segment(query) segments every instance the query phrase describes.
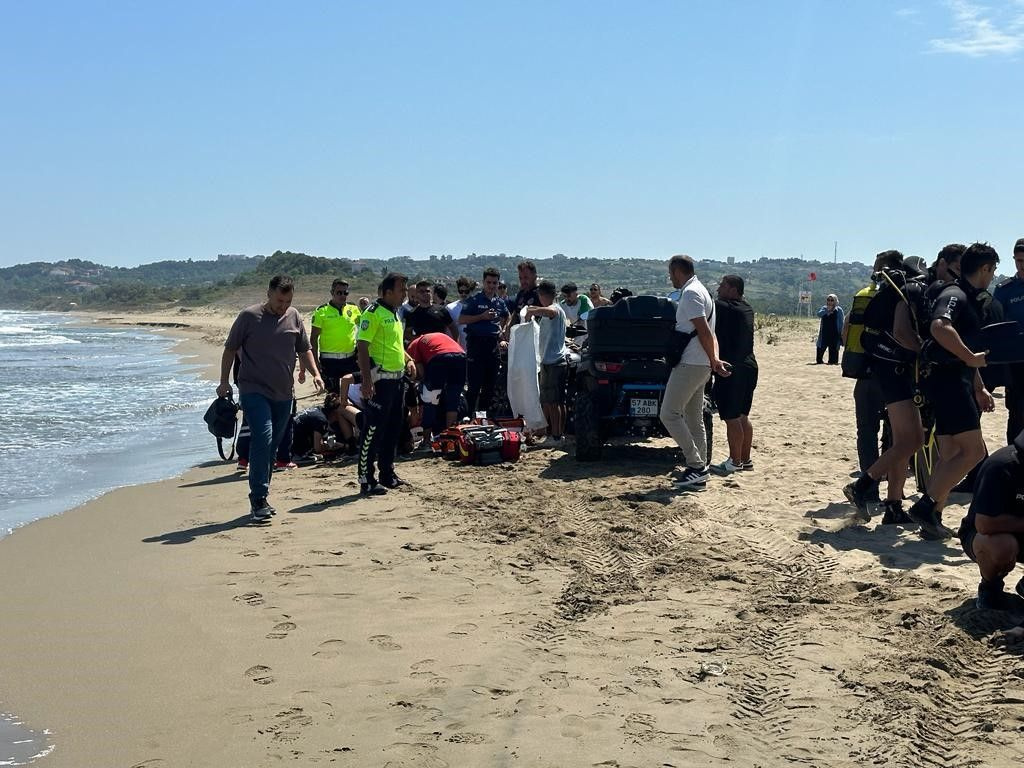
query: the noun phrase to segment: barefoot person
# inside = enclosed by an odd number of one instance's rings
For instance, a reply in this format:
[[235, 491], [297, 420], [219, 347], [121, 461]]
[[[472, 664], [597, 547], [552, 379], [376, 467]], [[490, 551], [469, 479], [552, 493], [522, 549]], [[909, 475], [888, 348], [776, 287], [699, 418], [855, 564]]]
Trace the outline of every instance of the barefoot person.
[[[963, 520], [958, 534], [965, 553], [979, 566], [981, 581], [978, 588], [977, 605], [978, 609], [1009, 610], [1020, 605], [1004, 592], [1004, 581], [1024, 555], [1024, 430], [1010, 445], [1000, 449], [985, 460], [979, 471], [976, 491], [967, 515]], [[1024, 596], [1024, 578], [1015, 585], [1017, 593]]]
[[291, 415], [294, 395], [293, 375], [297, 357], [301, 364], [300, 380], [307, 371], [312, 372], [316, 392], [321, 393], [324, 388], [301, 316], [292, 306], [294, 284], [289, 276], [277, 275], [270, 280], [266, 302], [248, 307], [237, 316], [229, 332], [222, 355], [220, 383], [217, 389], [218, 396], [231, 395], [229, 378], [236, 356], [239, 361], [237, 380], [240, 404], [251, 431], [249, 462], [250, 514], [257, 523], [268, 520], [276, 512], [268, 501], [271, 473], [275, 455]]
[[714, 303], [708, 291], [696, 277], [694, 262], [688, 255], [676, 255], [671, 258], [667, 267], [673, 287], [681, 289], [676, 314], [676, 331], [690, 337], [680, 359], [670, 373], [659, 416], [661, 421], [682, 452], [684, 463], [675, 485], [680, 488], [703, 488], [709, 478], [706, 434], [703, 419], [704, 388], [712, 373], [725, 377], [730, 375], [729, 369], [719, 358], [718, 344], [714, 334], [715, 322]]

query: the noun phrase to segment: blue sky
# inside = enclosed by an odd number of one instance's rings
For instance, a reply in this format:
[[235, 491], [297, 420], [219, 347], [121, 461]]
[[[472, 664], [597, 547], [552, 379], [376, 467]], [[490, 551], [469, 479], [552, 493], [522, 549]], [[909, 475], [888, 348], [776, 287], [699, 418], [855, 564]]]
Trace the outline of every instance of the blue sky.
[[430, 253], [664, 257], [682, 251], [699, 258], [830, 257], [838, 240], [840, 260], [863, 260], [890, 246], [930, 258], [945, 241], [990, 240], [1007, 260], [1014, 240], [1024, 234], [1024, 0], [931, 2], [529, 2], [266, 3], [262, 2], [3, 2], [0, 29], [0, 265], [77, 257], [116, 265], [287, 249], [334, 257], [426, 256]]

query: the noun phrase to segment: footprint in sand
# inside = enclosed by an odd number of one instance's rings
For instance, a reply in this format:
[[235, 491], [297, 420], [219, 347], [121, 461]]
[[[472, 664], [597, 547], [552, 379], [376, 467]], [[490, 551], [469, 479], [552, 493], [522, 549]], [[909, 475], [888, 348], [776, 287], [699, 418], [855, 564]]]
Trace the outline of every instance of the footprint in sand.
[[244, 672], [245, 676], [251, 679], [255, 683], [261, 685], [267, 685], [275, 682], [275, 678], [270, 673], [272, 672], [271, 668], [263, 665], [256, 665], [249, 668]]
[[236, 595], [233, 599], [237, 602], [243, 602], [250, 606], [256, 607], [264, 604], [264, 599], [261, 593], [255, 592], [248, 592], [240, 595]]
[[297, 625], [289, 621], [276, 624], [266, 636], [269, 639], [285, 639], [289, 633], [297, 629]]
[[464, 623], [456, 626], [446, 634], [450, 637], [465, 636], [470, 634], [478, 629], [478, 625], [471, 623]]
[[260, 552], [254, 551], [249, 550], [247, 551], [242, 551], [240, 554], [244, 557], [256, 557], [260, 556]]
[[561, 671], [550, 671], [540, 675], [540, 679], [549, 686], [553, 688], [567, 688], [569, 684], [567, 674]]
[[368, 642], [377, 646], [380, 650], [391, 651], [401, 650], [402, 646], [395, 642], [391, 636], [387, 635], [376, 635], [368, 637]]
[[158, 766], [163, 766], [167, 764], [163, 759], [155, 758], [131, 765], [131, 768], [158, 768]]
[[341, 652], [342, 647], [345, 645], [345, 641], [338, 639], [330, 639], [319, 644], [318, 649], [313, 655], [314, 658], [325, 659], [329, 659], [337, 657]]
[[576, 715], [567, 715], [560, 719], [561, 731], [561, 736], [569, 738], [580, 738], [599, 731], [602, 729], [602, 722], [596, 717], [589, 718]]

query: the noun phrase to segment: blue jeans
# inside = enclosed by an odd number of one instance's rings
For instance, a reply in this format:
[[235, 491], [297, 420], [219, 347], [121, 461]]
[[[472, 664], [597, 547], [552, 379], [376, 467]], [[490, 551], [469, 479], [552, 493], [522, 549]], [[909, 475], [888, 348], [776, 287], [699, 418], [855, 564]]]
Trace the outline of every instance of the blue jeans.
[[282, 400], [272, 400], [258, 393], [248, 393], [239, 395], [239, 402], [251, 432], [248, 475], [250, 491], [249, 496], [251, 505], [268, 497], [272, 468], [277, 449], [283, 437], [292, 409], [292, 399]]

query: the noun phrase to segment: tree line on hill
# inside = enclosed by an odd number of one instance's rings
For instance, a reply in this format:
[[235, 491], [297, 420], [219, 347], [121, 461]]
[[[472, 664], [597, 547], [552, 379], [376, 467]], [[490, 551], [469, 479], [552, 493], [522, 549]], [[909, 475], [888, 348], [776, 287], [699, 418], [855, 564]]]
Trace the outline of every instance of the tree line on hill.
[[[207, 304], [241, 287], [264, 285], [273, 274], [290, 274], [302, 283], [301, 277], [318, 278], [316, 289], [323, 283], [325, 298], [330, 279], [341, 276], [350, 281], [355, 292], [373, 297], [378, 280], [389, 271], [399, 271], [414, 279], [429, 279], [452, 286], [461, 274], [479, 281], [483, 268], [497, 266], [514, 294], [518, 284], [516, 266], [523, 258], [504, 254], [471, 254], [462, 258], [334, 259], [278, 250], [270, 256], [210, 261], [163, 261], [130, 268], [112, 267], [75, 259], [53, 263], [35, 262], [0, 269], [0, 308], [66, 310], [72, 305], [82, 308], [124, 309]], [[809, 260], [764, 258], [732, 264], [714, 261], [698, 261], [698, 278], [711, 287], [725, 274], [738, 274], [745, 280], [747, 299], [759, 313], [796, 314], [800, 290], [813, 290], [812, 307], [820, 306], [828, 293], [836, 293], [845, 304], [866, 283], [871, 268], [859, 263], [832, 263]], [[671, 289], [667, 276], [666, 260], [574, 258], [560, 254], [534, 261], [542, 278], [552, 279], [558, 286], [573, 281], [584, 291], [593, 281], [601, 284], [606, 296], [617, 287], [627, 287], [635, 293], [665, 294]], [[818, 279], [809, 281], [812, 271]]]

